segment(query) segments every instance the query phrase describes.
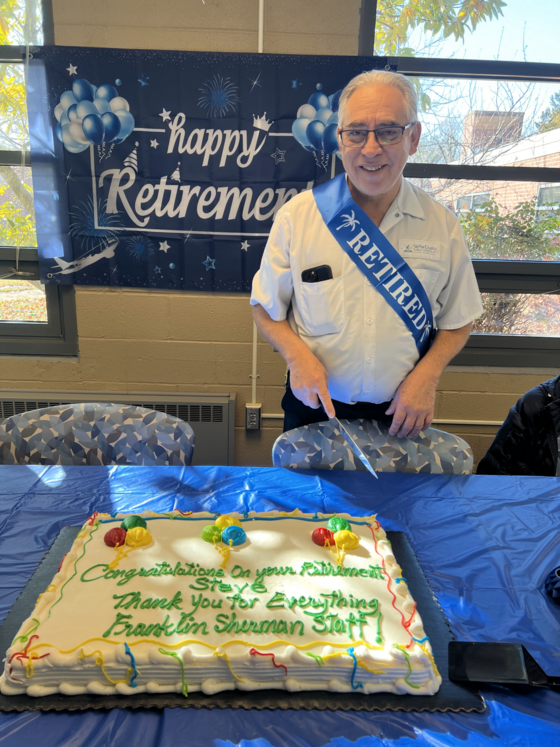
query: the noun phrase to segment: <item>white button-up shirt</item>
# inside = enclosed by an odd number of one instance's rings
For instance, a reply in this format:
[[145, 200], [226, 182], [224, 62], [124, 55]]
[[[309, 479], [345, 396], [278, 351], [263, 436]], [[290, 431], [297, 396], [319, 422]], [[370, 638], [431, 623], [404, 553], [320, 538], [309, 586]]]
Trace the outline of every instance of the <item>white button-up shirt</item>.
[[[329, 375], [329, 391], [333, 399], [352, 404], [358, 401], [380, 403], [391, 400], [399, 384], [414, 367], [419, 358], [416, 342], [404, 323], [336, 241], [321, 217], [311, 190], [296, 196], [280, 209], [272, 228], [259, 271], [254, 277], [251, 300], [252, 305], [260, 304], [275, 321], [289, 320], [290, 326], [324, 365]], [[458, 329], [476, 318], [483, 312], [479, 291], [463, 233], [457, 217], [423, 191], [403, 179], [401, 189], [385, 216], [379, 228], [415, 273], [429, 297], [436, 327], [443, 330]], [[332, 279], [316, 283], [302, 282], [302, 271], [328, 264], [332, 270]]]

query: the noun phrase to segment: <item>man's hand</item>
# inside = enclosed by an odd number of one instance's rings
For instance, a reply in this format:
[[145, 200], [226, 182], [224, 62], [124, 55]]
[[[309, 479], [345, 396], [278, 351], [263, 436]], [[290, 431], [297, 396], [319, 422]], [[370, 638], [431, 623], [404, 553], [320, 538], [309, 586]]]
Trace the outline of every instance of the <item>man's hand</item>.
[[308, 406], [317, 409], [322, 405], [329, 418], [335, 417], [335, 410], [328, 389], [328, 373], [321, 363], [307, 347], [307, 352], [299, 350], [299, 355], [291, 361], [289, 366], [290, 374], [290, 385], [295, 397]]
[[260, 332], [270, 344], [279, 351], [287, 362], [290, 373], [290, 384], [295, 397], [312, 408], [317, 409], [322, 405], [329, 418], [335, 417], [335, 410], [328, 389], [328, 375], [326, 369], [309, 348], [292, 330], [287, 320], [274, 321], [263, 307], [258, 304], [252, 307], [254, 320]]
[[468, 339], [472, 325], [470, 323], [454, 330], [439, 330], [429, 351], [401, 383], [390, 406], [386, 412], [387, 416], [393, 414], [393, 421], [388, 433], [393, 436], [413, 438], [432, 424], [434, 412], [436, 389], [440, 378], [447, 365], [463, 347]]
[[393, 436], [413, 438], [430, 426], [433, 420], [437, 382], [431, 377], [425, 377], [416, 367], [401, 383], [390, 406], [386, 412], [387, 415], [393, 415], [393, 420], [388, 433]]

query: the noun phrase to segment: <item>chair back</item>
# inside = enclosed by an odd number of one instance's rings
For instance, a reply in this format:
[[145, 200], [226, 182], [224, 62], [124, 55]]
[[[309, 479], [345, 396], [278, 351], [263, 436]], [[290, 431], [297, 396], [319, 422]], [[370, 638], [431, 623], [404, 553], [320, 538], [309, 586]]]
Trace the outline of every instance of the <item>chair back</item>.
[[189, 466], [193, 460], [194, 434], [188, 423], [174, 417], [142, 407], [107, 403], [82, 403], [42, 408], [11, 417], [0, 424], [0, 464], [87, 465], [141, 465], [145, 466], [168, 465]]
[[[362, 419], [341, 421], [352, 437], [362, 450], [376, 471], [442, 474], [472, 474], [473, 456], [470, 446], [462, 439], [452, 434], [429, 427], [412, 439], [389, 436], [389, 425], [378, 421]], [[275, 442], [272, 452], [274, 466], [301, 469], [365, 469], [336, 427], [326, 421], [294, 429], [282, 434]]]

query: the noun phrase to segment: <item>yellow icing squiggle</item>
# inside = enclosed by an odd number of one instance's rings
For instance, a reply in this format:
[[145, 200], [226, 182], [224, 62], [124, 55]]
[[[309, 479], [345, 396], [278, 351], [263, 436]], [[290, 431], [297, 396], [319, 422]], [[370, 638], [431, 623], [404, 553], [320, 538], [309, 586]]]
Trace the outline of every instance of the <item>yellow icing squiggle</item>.
[[114, 684], [128, 683], [130, 675], [135, 671], [131, 667], [127, 668], [127, 671], [125, 679], [117, 680], [113, 680], [109, 677], [105, 671], [104, 666], [104, 659], [103, 655], [101, 651], [97, 650], [89, 654], [85, 654], [83, 648], [78, 658], [79, 660], [93, 656], [96, 656], [95, 664], [101, 667], [102, 672], [105, 677], [111, 684], [116, 685]]
[[35, 607], [38, 604], [41, 598], [44, 594], [49, 593], [56, 590], [56, 585], [52, 584], [50, 584], [44, 592], [40, 594], [39, 595], [35, 603]]
[[222, 652], [219, 652], [216, 650], [213, 655], [220, 658], [224, 658], [233, 677], [239, 681], [244, 683], [244, 680], [237, 676], [233, 671], [232, 667], [228, 657], [226, 653]]

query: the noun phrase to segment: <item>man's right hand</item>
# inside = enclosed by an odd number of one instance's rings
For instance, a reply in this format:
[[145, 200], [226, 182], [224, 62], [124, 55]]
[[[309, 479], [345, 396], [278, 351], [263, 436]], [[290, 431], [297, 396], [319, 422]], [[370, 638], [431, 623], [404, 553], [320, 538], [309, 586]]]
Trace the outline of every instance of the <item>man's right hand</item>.
[[322, 405], [329, 418], [335, 417], [335, 410], [328, 389], [328, 375], [325, 368], [308, 347], [292, 330], [287, 320], [278, 321], [272, 320], [267, 311], [259, 304], [253, 306], [253, 317], [259, 331], [271, 345], [280, 352], [286, 361], [290, 372], [290, 386], [297, 399], [314, 409], [318, 409]]
[[300, 353], [295, 360], [291, 361], [289, 366], [290, 374], [290, 384], [292, 391], [297, 398], [306, 405], [316, 410], [322, 405], [329, 418], [335, 417], [335, 410], [328, 389], [328, 375], [325, 368], [308, 348], [306, 353]]

